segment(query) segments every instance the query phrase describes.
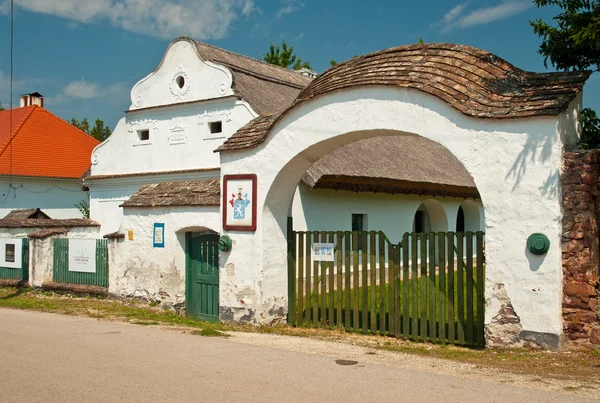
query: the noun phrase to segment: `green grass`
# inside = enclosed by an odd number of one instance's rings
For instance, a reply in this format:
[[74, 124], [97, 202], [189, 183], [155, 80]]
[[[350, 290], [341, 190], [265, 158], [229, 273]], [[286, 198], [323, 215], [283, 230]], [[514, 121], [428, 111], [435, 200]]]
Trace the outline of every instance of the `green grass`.
[[[329, 281], [325, 278], [319, 276], [318, 281], [317, 292], [311, 292], [310, 299], [310, 313], [311, 323], [307, 323], [308, 314], [306, 308], [307, 296], [304, 295], [302, 316], [296, 310], [296, 325], [301, 326], [311, 326], [314, 321], [313, 314], [316, 305], [318, 313], [317, 317], [319, 322], [322, 318], [321, 306], [325, 306], [325, 320], [335, 326], [345, 326], [356, 331], [371, 332], [371, 315], [375, 315], [377, 332], [389, 334], [390, 312], [390, 285], [378, 286], [361, 286], [347, 290], [335, 290], [331, 292], [321, 293], [322, 281]], [[449, 311], [448, 279], [445, 275], [445, 282], [444, 293], [440, 292], [440, 277], [438, 273], [433, 279], [426, 276], [410, 277], [407, 281], [401, 280], [398, 288], [399, 307], [400, 333], [405, 335], [404, 322], [405, 307], [408, 307], [409, 334], [415, 339], [419, 337], [422, 320], [426, 322], [427, 332], [427, 337], [430, 341], [445, 342], [453, 342], [446, 339], [440, 341], [440, 317], [443, 313], [446, 338], [449, 332], [448, 323], [451, 314], [455, 320], [455, 336], [461, 323], [466, 336], [468, 319], [467, 310], [468, 305], [467, 284], [467, 275], [465, 269], [463, 277], [463, 314], [461, 319], [458, 312], [458, 274], [454, 272], [454, 291], [453, 295], [454, 305], [454, 312]], [[476, 339], [478, 314], [477, 307], [477, 279], [473, 279], [473, 332]], [[429, 332], [429, 323], [432, 305], [431, 296], [432, 288], [435, 292], [435, 336]], [[367, 322], [363, 330], [363, 299], [366, 294]], [[334, 298], [333, 311], [333, 318], [330, 318], [329, 308], [330, 300], [332, 293]], [[355, 303], [358, 298], [358, 323], [354, 324]], [[380, 316], [383, 312], [385, 316], [386, 329], [381, 329]], [[350, 323], [346, 323], [346, 308], [349, 302]], [[413, 328], [413, 308], [416, 308], [416, 329]], [[425, 310], [422, 310], [422, 294], [426, 299]], [[382, 292], [385, 294], [384, 306], [381, 305]], [[404, 287], [408, 287], [408, 298], [405, 298]], [[338, 307], [341, 307], [342, 316], [338, 318]], [[442, 301], [444, 302], [444, 311], [440, 313]], [[375, 296], [375, 306], [372, 305], [373, 292]], [[483, 340], [475, 340], [477, 344], [482, 344]], [[362, 282], [362, 272], [360, 276], [359, 282]], [[423, 295], [423, 287], [427, 288]], [[297, 309], [300, 304], [296, 301]], [[311, 287], [314, 285], [311, 278]], [[298, 283], [295, 290], [299, 289]], [[416, 294], [414, 289], [416, 284]]]

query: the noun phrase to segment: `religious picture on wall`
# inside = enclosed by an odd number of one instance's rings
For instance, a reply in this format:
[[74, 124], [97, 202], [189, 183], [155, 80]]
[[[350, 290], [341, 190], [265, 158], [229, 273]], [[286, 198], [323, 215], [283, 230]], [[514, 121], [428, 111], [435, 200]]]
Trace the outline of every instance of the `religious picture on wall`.
[[256, 230], [256, 189], [257, 183], [256, 175], [252, 174], [244, 175], [225, 175], [223, 182], [223, 228], [227, 230], [252, 231]]

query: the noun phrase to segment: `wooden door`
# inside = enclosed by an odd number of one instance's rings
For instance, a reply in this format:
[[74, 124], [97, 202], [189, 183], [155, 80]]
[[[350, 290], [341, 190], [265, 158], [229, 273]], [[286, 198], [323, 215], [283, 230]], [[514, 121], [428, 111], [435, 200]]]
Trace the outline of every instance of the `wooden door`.
[[214, 233], [194, 233], [188, 232], [186, 235], [186, 313], [188, 317], [192, 317], [199, 320], [217, 322], [219, 317], [219, 256], [218, 247], [219, 235]]

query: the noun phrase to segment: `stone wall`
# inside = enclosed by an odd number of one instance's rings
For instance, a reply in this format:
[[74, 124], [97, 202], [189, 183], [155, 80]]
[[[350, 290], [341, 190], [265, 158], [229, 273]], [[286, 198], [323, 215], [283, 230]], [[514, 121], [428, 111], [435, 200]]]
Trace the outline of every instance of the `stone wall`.
[[600, 346], [600, 312], [598, 308], [598, 299], [600, 287], [599, 279], [599, 244], [598, 219], [600, 212], [600, 151], [565, 152], [562, 177], [563, 195], [563, 241], [562, 246], [564, 279], [563, 290], [563, 322], [567, 348], [574, 348]]

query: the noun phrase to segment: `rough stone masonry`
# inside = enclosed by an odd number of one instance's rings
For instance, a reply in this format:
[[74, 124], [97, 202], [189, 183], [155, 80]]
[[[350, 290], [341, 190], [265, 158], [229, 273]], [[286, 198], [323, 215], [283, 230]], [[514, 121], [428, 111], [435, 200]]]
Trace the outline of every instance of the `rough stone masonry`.
[[600, 348], [600, 312], [598, 308], [600, 259], [599, 254], [599, 244], [598, 217], [600, 213], [600, 150], [587, 151], [565, 152], [561, 179], [563, 192], [563, 236], [562, 241], [563, 277], [563, 324], [567, 348], [595, 347]]

